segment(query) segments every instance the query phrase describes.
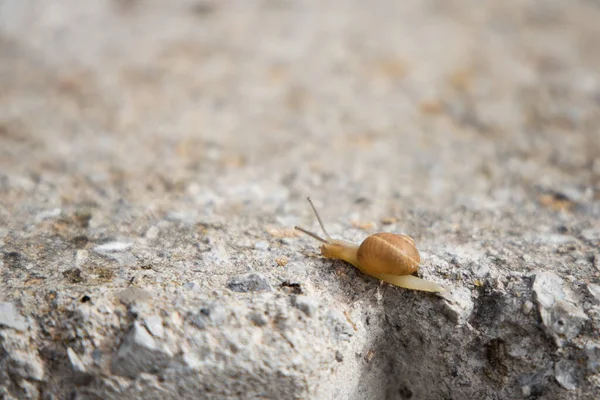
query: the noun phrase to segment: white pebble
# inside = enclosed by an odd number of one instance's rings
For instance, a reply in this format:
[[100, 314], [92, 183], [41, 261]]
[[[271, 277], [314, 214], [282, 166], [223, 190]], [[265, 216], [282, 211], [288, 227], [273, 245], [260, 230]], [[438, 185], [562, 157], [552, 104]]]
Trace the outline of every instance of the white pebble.
[[109, 242], [104, 244], [96, 246], [94, 249], [97, 251], [102, 252], [117, 252], [124, 251], [128, 249], [133, 246], [133, 243], [125, 242]]
[[254, 248], [257, 250], [268, 250], [269, 246], [269, 243], [265, 241], [259, 241], [255, 243]]

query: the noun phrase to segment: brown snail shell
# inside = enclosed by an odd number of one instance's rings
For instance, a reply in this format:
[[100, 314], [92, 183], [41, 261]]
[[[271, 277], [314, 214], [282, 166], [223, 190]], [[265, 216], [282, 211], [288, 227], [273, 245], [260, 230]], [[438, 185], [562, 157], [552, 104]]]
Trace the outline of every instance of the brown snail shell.
[[362, 269], [374, 274], [409, 275], [416, 272], [420, 263], [420, 256], [412, 238], [406, 235], [401, 235], [385, 232], [380, 232], [367, 237], [360, 245], [357, 254], [357, 260]]

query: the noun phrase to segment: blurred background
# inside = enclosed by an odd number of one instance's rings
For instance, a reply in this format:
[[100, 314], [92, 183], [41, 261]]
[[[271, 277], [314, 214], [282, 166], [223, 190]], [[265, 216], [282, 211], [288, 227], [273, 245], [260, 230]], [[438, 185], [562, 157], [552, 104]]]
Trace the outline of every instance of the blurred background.
[[[201, 217], [247, 215], [253, 220], [291, 212], [311, 217], [303, 198], [311, 194], [332, 218], [381, 218], [416, 209], [433, 213], [432, 220], [445, 218], [450, 209], [495, 210], [517, 213], [539, 204], [557, 211], [578, 205], [585, 215], [598, 217], [600, 170], [600, 5], [597, 1], [509, 0], [482, 2], [469, 0], [387, 1], [285, 0], [237, 1], [191, 0], [172, 2], [149, 0], [0, 0], [0, 181], [5, 188], [0, 222], [41, 209], [91, 205], [116, 216], [120, 210], [130, 217], [176, 213]], [[278, 223], [291, 226], [297, 220], [281, 218]]]
[[466, 201], [504, 201], [506, 196], [529, 196], [531, 188], [558, 185], [597, 185], [600, 179], [600, 54], [598, 50], [600, 6], [592, 1], [565, 4], [560, 1], [402, 1], [196, 1], [111, 0], [69, 1], [1, 0], [0, 5], [0, 131], [2, 168], [42, 179], [51, 175], [73, 201], [97, 196], [106, 181], [121, 182], [113, 188], [126, 198], [153, 191], [148, 207], [158, 207], [171, 196], [189, 195], [209, 207], [227, 202], [231, 207], [258, 198], [256, 206], [285, 205], [279, 200], [311, 193], [340, 201], [364, 197], [376, 202], [399, 195], [414, 204], [423, 201], [441, 206], [451, 197]]

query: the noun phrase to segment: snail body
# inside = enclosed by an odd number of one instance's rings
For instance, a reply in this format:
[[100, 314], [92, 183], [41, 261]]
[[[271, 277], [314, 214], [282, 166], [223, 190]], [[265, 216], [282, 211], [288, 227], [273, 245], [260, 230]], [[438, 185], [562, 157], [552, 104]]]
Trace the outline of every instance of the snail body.
[[309, 202], [325, 235], [325, 239], [296, 225], [296, 229], [322, 242], [321, 253], [324, 257], [331, 259], [341, 259], [351, 264], [364, 273], [393, 285], [409, 289], [433, 292], [440, 292], [444, 290], [439, 284], [419, 278], [413, 275], [418, 269], [420, 262], [420, 256], [413, 239], [409, 236], [383, 232], [374, 234], [368, 237], [359, 245], [346, 241], [331, 238], [325, 229], [317, 211], [309, 197]]

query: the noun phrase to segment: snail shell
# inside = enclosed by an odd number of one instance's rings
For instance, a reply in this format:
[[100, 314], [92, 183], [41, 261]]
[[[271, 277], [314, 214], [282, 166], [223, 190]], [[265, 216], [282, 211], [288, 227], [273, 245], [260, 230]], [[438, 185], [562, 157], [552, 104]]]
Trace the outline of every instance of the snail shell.
[[372, 274], [410, 275], [417, 271], [420, 260], [420, 256], [413, 240], [410, 236], [393, 234], [392, 233], [383, 232], [374, 234], [366, 238], [361, 244], [358, 249], [357, 256], [357, 261], [362, 269]]

